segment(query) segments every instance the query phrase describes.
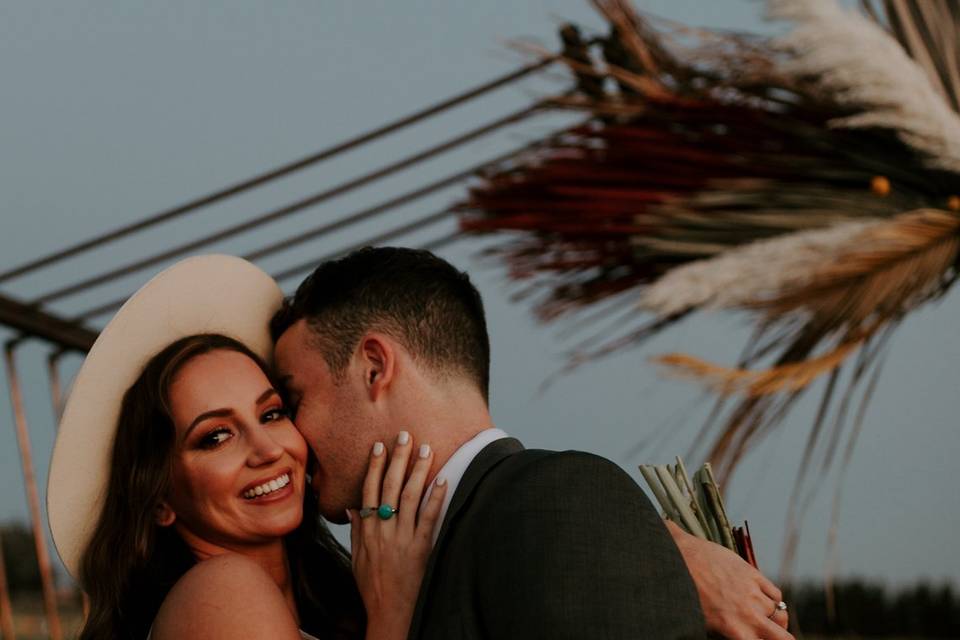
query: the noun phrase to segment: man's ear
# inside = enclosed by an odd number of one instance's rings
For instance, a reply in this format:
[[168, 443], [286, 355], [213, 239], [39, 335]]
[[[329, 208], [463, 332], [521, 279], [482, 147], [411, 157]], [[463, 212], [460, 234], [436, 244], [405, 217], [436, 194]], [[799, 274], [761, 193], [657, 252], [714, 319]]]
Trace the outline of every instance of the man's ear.
[[165, 527], [171, 526], [176, 521], [176, 514], [166, 501], [163, 501], [155, 507], [155, 521], [158, 526]]
[[395, 343], [388, 337], [383, 334], [375, 333], [368, 333], [362, 338], [359, 348], [364, 385], [370, 395], [371, 400], [377, 400], [392, 382], [395, 375], [397, 353]]

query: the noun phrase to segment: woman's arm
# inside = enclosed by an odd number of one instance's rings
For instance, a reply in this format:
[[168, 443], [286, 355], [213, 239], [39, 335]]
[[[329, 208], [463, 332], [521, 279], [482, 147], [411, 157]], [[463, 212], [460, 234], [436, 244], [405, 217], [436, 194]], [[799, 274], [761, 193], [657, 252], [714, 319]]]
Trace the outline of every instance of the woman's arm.
[[[363, 489], [364, 507], [376, 507], [384, 504], [396, 507], [398, 513], [388, 519], [381, 519], [376, 513], [362, 517], [357, 510], [347, 511], [351, 524], [351, 552], [354, 571], [367, 613], [367, 640], [404, 640], [407, 636], [425, 568], [432, 549], [432, 534], [437, 525], [446, 487], [443, 481], [435, 482], [431, 495], [422, 511], [418, 511], [433, 460], [433, 453], [429, 446], [422, 445], [414, 451], [414, 444], [408, 436], [398, 439], [387, 470], [385, 446], [375, 447], [371, 453], [369, 467]], [[408, 479], [406, 475], [411, 458], [415, 458]]]
[[236, 554], [226, 554], [200, 562], [182, 577], [166, 597], [154, 622], [151, 640], [197, 639], [222, 640], [236, 640], [240, 638], [258, 638], [282, 640], [300, 640], [298, 625], [280, 590], [272, 578], [255, 561]]

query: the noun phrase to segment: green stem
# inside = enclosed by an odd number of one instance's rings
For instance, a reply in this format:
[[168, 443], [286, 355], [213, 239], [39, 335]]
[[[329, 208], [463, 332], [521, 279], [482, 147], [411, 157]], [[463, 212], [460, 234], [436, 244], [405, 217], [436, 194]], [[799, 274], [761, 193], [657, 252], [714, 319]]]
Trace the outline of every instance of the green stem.
[[684, 498], [676, 482], [665, 465], [656, 465], [654, 469], [664, 488], [667, 494], [681, 518], [680, 522], [684, 525], [688, 532], [700, 538], [707, 539], [706, 533], [701, 527], [696, 517], [691, 510], [688, 503]]

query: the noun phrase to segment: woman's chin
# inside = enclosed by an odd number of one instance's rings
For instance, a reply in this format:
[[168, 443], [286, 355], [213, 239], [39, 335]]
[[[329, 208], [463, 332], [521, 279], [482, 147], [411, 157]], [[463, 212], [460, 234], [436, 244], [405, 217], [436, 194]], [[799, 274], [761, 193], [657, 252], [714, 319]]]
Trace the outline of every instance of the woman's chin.
[[265, 503], [254, 505], [246, 505], [247, 516], [252, 520], [251, 524], [258, 531], [272, 537], [282, 537], [291, 533], [300, 526], [303, 520], [303, 514], [302, 495], [292, 495], [289, 500], [285, 500], [281, 502]]
[[256, 522], [254, 531], [257, 537], [269, 540], [269, 539], [282, 538], [294, 532], [301, 524], [303, 518], [302, 510], [295, 514], [285, 514], [263, 519]]

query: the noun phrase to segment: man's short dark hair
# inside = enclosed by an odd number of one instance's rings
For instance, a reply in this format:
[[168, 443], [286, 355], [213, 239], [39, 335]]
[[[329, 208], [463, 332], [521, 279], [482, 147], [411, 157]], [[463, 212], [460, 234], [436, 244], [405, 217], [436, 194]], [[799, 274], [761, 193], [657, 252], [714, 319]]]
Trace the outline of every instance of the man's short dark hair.
[[362, 336], [370, 330], [383, 332], [398, 340], [415, 358], [441, 375], [458, 374], [472, 380], [487, 400], [489, 383], [489, 342], [481, 297], [467, 275], [428, 251], [389, 247], [366, 247], [339, 259], [323, 263], [301, 283], [292, 299], [286, 300], [271, 322], [271, 333], [275, 341], [300, 318], [305, 318], [315, 340], [312, 346], [320, 351], [335, 378], [343, 374]]

